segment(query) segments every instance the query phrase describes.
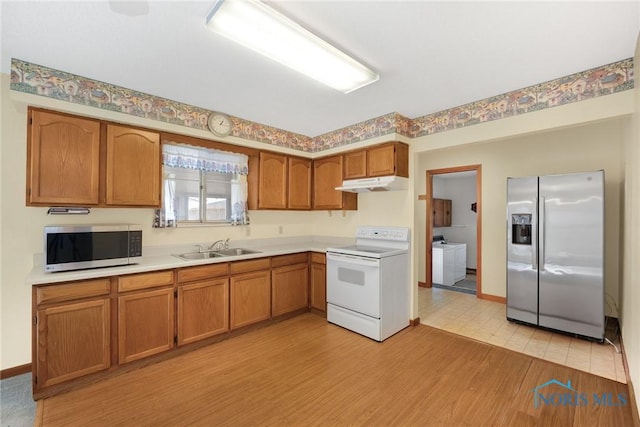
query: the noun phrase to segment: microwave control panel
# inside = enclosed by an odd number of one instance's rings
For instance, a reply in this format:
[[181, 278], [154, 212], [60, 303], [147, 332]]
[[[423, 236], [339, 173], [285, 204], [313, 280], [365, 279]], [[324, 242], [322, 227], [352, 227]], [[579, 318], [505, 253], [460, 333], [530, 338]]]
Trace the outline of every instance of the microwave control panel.
[[142, 231], [129, 231], [129, 257], [138, 257], [142, 256]]

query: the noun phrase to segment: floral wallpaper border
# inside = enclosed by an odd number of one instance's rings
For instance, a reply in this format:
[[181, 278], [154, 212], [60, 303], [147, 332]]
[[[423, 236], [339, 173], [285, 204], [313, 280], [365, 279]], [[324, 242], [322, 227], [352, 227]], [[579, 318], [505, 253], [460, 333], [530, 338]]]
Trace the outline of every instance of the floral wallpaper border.
[[[634, 89], [633, 58], [624, 60], [460, 106], [439, 112], [411, 119], [396, 113], [391, 113], [314, 137], [310, 137], [231, 116], [233, 124], [232, 136], [240, 138], [307, 152], [318, 152], [390, 134], [400, 134], [410, 139], [519, 115], [628, 90]], [[75, 103], [201, 130], [207, 130], [207, 118], [212, 111], [106, 83], [13, 58], [11, 65], [11, 89], [17, 91]]]

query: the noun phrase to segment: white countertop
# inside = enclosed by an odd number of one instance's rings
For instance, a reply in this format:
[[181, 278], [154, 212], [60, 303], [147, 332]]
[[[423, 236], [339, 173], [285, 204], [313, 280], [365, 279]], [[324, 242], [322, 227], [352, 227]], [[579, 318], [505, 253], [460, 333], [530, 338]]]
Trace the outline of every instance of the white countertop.
[[307, 251], [320, 252], [326, 252], [327, 248], [351, 245], [355, 243], [355, 238], [335, 237], [303, 236], [298, 237], [263, 239], [240, 240], [231, 242], [230, 248], [245, 248], [261, 251], [257, 253], [235, 256], [228, 256], [197, 260], [184, 260], [172, 255], [182, 253], [195, 251], [195, 245], [163, 246], [143, 247], [143, 257], [139, 263], [124, 266], [110, 267], [62, 272], [45, 272], [41, 264], [36, 264], [25, 280], [28, 286], [121, 275], [216, 263], [275, 256]]

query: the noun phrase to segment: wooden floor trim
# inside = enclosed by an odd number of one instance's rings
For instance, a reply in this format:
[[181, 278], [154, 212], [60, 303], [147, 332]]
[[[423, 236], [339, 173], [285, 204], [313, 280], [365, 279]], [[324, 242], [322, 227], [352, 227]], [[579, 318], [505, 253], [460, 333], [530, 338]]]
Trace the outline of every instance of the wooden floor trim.
[[506, 304], [506, 299], [507, 298], [498, 296], [487, 294], [481, 293], [476, 296], [480, 299]]
[[0, 379], [4, 379], [31, 372], [32, 370], [32, 363], [21, 365], [14, 367], [5, 369], [0, 371]]

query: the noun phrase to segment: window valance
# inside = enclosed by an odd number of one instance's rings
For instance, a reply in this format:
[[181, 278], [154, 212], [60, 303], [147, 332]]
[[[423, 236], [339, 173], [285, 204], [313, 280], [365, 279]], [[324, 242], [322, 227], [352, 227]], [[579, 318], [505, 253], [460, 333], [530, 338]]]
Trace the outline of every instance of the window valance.
[[242, 175], [248, 175], [248, 156], [241, 154], [211, 149], [168, 143], [163, 143], [163, 164], [168, 166], [200, 170], [209, 172], [228, 173], [232, 173]]

